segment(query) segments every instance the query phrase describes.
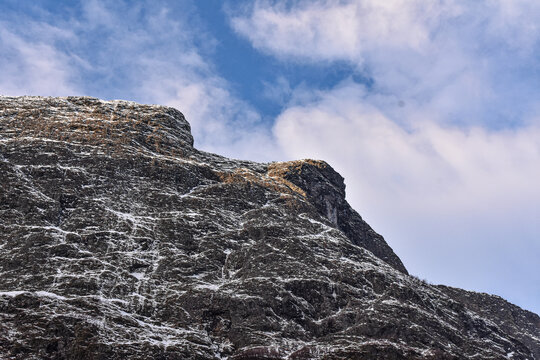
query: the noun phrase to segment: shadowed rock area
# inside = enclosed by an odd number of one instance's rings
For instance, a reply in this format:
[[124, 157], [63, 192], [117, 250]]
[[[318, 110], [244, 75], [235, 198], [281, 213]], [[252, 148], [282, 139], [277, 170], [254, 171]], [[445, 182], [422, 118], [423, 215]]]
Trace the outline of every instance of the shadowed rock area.
[[168, 107], [84, 98], [0, 97], [0, 359], [471, 359], [540, 359], [540, 318], [495, 296], [431, 285], [409, 275], [401, 261], [384, 240], [346, 202], [343, 178], [323, 161], [306, 160], [263, 164], [228, 159], [194, 149], [189, 124], [178, 110]]

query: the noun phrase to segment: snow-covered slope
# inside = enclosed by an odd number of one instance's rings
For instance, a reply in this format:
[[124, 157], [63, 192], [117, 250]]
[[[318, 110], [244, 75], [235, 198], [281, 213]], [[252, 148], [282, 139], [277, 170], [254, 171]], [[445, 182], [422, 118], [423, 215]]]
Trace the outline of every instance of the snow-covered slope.
[[264, 164], [229, 159], [195, 150], [188, 123], [177, 109], [118, 101], [108, 102], [90, 98], [0, 97], [0, 359], [481, 359], [540, 359], [540, 317], [492, 296], [428, 284], [408, 275], [405, 267], [380, 235], [376, 234], [346, 202], [343, 180], [326, 162], [309, 160]]

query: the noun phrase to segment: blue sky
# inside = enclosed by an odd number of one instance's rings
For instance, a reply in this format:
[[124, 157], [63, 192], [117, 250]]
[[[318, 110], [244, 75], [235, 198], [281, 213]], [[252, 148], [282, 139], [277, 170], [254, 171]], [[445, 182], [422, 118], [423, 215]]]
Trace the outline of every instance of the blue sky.
[[348, 201], [390, 243], [412, 273], [433, 282], [497, 294], [525, 308], [540, 313], [540, 71], [540, 3], [534, 0], [434, 1], [407, 0], [277, 1], [34, 1], [0, 1], [0, 93], [7, 95], [85, 95], [108, 99], [122, 99], [175, 106], [191, 121], [197, 147], [232, 157], [261, 161], [319, 158], [329, 161], [346, 179]]

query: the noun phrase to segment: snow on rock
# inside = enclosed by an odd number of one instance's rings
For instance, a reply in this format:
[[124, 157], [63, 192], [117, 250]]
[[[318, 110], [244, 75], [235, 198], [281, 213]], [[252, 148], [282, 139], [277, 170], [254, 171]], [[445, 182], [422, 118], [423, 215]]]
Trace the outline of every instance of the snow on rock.
[[189, 125], [179, 111], [168, 107], [85, 98], [0, 97], [0, 359], [446, 359], [540, 359], [539, 317], [497, 298], [429, 284], [410, 276], [393, 250], [346, 202], [343, 178], [324, 162], [309, 160], [264, 164], [228, 159], [194, 149]]

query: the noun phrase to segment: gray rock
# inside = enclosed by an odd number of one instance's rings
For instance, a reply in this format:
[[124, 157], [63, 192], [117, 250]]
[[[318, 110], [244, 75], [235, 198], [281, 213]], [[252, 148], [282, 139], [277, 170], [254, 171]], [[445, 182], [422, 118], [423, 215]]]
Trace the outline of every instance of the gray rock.
[[343, 178], [324, 162], [309, 160], [263, 164], [228, 159], [194, 149], [189, 125], [180, 112], [172, 108], [86, 98], [0, 97], [0, 357], [7, 359], [497, 359], [538, 359], [540, 318], [497, 297], [428, 284], [408, 275], [404, 265], [380, 235], [374, 232], [346, 202]]

